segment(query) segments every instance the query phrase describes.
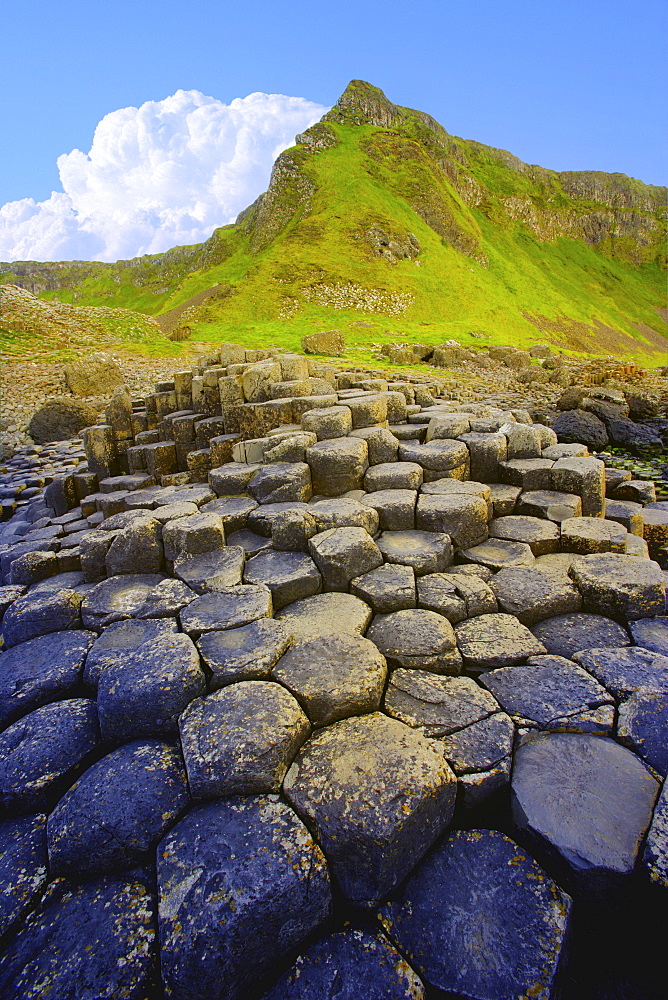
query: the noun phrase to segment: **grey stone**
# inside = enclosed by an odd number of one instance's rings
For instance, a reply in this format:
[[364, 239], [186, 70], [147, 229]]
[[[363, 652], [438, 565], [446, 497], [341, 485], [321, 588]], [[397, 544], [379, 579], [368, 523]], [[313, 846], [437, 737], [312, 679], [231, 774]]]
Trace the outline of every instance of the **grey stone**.
[[47, 884], [46, 817], [43, 813], [6, 820], [0, 824], [0, 934], [5, 935], [10, 928], [28, 912]]
[[668, 657], [637, 647], [630, 647], [627, 642], [626, 647], [618, 648], [594, 647], [573, 653], [574, 660], [595, 677], [618, 699], [624, 699], [638, 691], [668, 692]]
[[369, 492], [400, 489], [409, 490], [417, 490], [421, 486], [423, 478], [423, 471], [421, 466], [413, 462], [403, 461], [394, 463], [385, 463], [372, 466], [367, 470], [364, 479], [364, 488]]
[[668, 781], [664, 781], [663, 788], [655, 808], [651, 825], [647, 837], [643, 857], [643, 862], [648, 872], [651, 882], [663, 887], [668, 887]]
[[163, 529], [163, 538], [165, 558], [174, 561], [180, 556], [199, 554], [222, 548], [225, 544], [225, 536], [222, 518], [214, 513], [201, 513], [188, 517], [183, 517], [167, 523]]
[[307, 461], [311, 470], [313, 493], [325, 496], [338, 496], [350, 490], [361, 488], [365, 471], [369, 466], [367, 441], [352, 437], [346, 437], [316, 443], [307, 449]]
[[581, 592], [586, 610], [596, 613], [603, 613], [624, 619], [636, 619], [661, 614], [665, 609], [666, 586], [660, 567], [655, 562], [630, 555], [607, 553], [579, 557], [572, 564], [569, 572]]
[[95, 640], [87, 656], [83, 679], [85, 686], [96, 689], [102, 671], [109, 665], [116, 662], [123, 662], [128, 655], [137, 651], [146, 643], [165, 633], [174, 634], [178, 631], [177, 623], [173, 620], [152, 619], [139, 621], [131, 620], [120, 621], [110, 624], [98, 637], [94, 632]]
[[442, 737], [440, 741], [446, 758], [457, 776], [473, 773], [487, 772], [503, 761], [510, 760], [514, 744], [515, 728], [509, 716], [502, 712], [497, 712], [484, 719]]
[[536, 726], [543, 730], [596, 733], [602, 735], [610, 734], [614, 723], [614, 703], [609, 693], [585, 670], [563, 657], [546, 655], [530, 657], [525, 665], [511, 666], [489, 672], [481, 676], [481, 683], [490, 690], [503, 708], [519, 726]]
[[605, 466], [601, 460], [589, 457], [570, 457], [557, 460], [552, 467], [550, 475], [552, 489], [563, 492], [578, 494], [582, 500], [582, 512], [584, 516], [602, 516], [605, 504]]
[[342, 632], [351, 635], [364, 635], [372, 617], [371, 608], [356, 596], [340, 593], [328, 593], [314, 596], [294, 602], [279, 611], [276, 616], [294, 637], [294, 641]]
[[309, 410], [302, 414], [301, 423], [303, 430], [315, 433], [319, 441], [323, 440], [344, 437], [352, 430], [352, 416], [349, 408], [345, 406], [335, 406], [323, 408], [317, 408]]
[[133, 612], [133, 617], [137, 619], [155, 619], [176, 618], [178, 612], [196, 598], [197, 594], [184, 583], [178, 580], [166, 578], [147, 592], [144, 602]]
[[245, 551], [239, 546], [227, 546], [225, 547], [194, 555], [183, 554], [176, 559], [174, 565], [174, 574], [199, 595], [222, 590], [240, 584], [244, 573]]
[[138, 574], [117, 576], [102, 581], [86, 593], [82, 602], [81, 610], [84, 627], [100, 630], [113, 622], [133, 617], [143, 606], [151, 594], [165, 577], [154, 574]]
[[459, 674], [461, 670], [461, 658], [456, 647], [455, 634], [449, 621], [435, 612], [421, 609], [409, 609], [386, 615], [376, 615], [367, 636], [390, 661], [401, 666], [431, 670], [436, 673], [449, 674]]
[[179, 613], [181, 626], [191, 637], [196, 639], [206, 632], [236, 628], [265, 617], [271, 617], [273, 608], [271, 592], [268, 587], [261, 585], [243, 584], [198, 597]]
[[164, 632], [128, 654], [125, 658], [108, 664], [102, 671], [98, 680], [97, 701], [102, 736], [107, 742], [120, 743], [143, 738], [168, 738], [176, 735], [178, 716], [192, 699], [202, 694], [206, 686], [197, 651], [192, 641], [185, 634]]
[[544, 458], [533, 458], [529, 459], [515, 459], [500, 463], [499, 468], [499, 477], [505, 483], [519, 488], [523, 491], [537, 491], [550, 489], [552, 485], [551, 474], [554, 462]]
[[370, 466], [397, 461], [399, 445], [399, 441], [392, 431], [383, 427], [366, 427], [353, 430], [350, 436], [354, 438], [358, 438], [366, 442], [368, 450], [368, 461]]
[[348, 497], [341, 497], [336, 499], [316, 501], [308, 506], [308, 514], [315, 519], [318, 532], [335, 528], [354, 527], [364, 528], [371, 536], [377, 533], [379, 521], [378, 514], [368, 506]]
[[491, 538], [473, 547], [462, 550], [459, 554], [460, 558], [474, 563], [478, 563], [492, 570], [499, 570], [509, 567], [531, 567], [536, 559], [528, 543], [494, 538]]
[[584, 555], [610, 552], [623, 554], [626, 550], [627, 529], [614, 521], [596, 517], [572, 517], [561, 522], [561, 546], [563, 550]]
[[388, 489], [366, 494], [361, 500], [362, 504], [374, 509], [378, 516], [378, 525], [381, 531], [392, 531], [413, 530], [415, 526], [415, 510], [417, 498], [417, 491], [405, 489]]
[[544, 555], [558, 550], [560, 535], [558, 526], [549, 520], [523, 515], [513, 515], [493, 519], [489, 526], [489, 533], [491, 537], [512, 541], [522, 542], [528, 545], [535, 556]]
[[271, 797], [232, 798], [201, 805], [190, 811], [165, 837], [157, 849], [159, 908], [162, 977], [168, 994], [181, 1000], [199, 1000], [204, 996], [229, 1000], [246, 1000], [258, 981], [327, 920], [331, 907], [331, 892], [325, 858], [301, 821], [287, 805]]
[[568, 940], [571, 900], [521, 848], [497, 830], [459, 830], [442, 842], [411, 876], [396, 899], [383, 908], [379, 917], [388, 934], [429, 985], [452, 996], [497, 1000], [534, 996], [544, 998], [555, 995], [562, 953]]
[[628, 633], [621, 625], [604, 616], [577, 612], [556, 616], [538, 623], [532, 627], [532, 632], [546, 648], [549, 654], [573, 659], [575, 654], [583, 650], [601, 647], [618, 647], [630, 645]]
[[190, 789], [195, 798], [205, 798], [278, 792], [288, 767], [311, 730], [308, 720], [295, 698], [279, 684], [252, 680], [231, 684], [203, 698], [197, 698], [184, 710], [179, 722], [180, 734]]
[[281, 503], [261, 505], [249, 513], [248, 520], [248, 528], [260, 535], [271, 539], [274, 523], [279, 521], [288, 513], [299, 513], [303, 514], [310, 513], [311, 506], [303, 502], [281, 502]]
[[378, 547], [364, 528], [358, 527], [345, 527], [325, 530], [308, 541], [310, 553], [322, 576], [325, 589], [347, 591], [353, 579], [381, 565], [383, 561], [383, 557]]
[[616, 522], [621, 525], [630, 533], [642, 538], [644, 525], [642, 505], [628, 501], [618, 501], [606, 499], [605, 506], [605, 515], [606, 521]]
[[488, 510], [486, 502], [480, 497], [452, 494], [430, 495], [422, 494], [418, 497], [416, 511], [416, 524], [418, 529], [445, 533], [449, 535], [454, 545], [460, 549], [468, 549], [486, 540], [488, 534], [487, 525]]
[[78, 400], [63, 398], [48, 400], [35, 411], [30, 420], [28, 431], [33, 440], [39, 444], [48, 442], [65, 440], [75, 437], [83, 428], [97, 423], [98, 411], [94, 406]]
[[540, 490], [521, 493], [517, 503], [517, 513], [537, 517], [541, 517], [559, 523], [571, 518], [580, 517], [582, 510], [581, 498], [576, 495], [550, 490]]
[[385, 614], [416, 607], [416, 585], [413, 567], [396, 565], [387, 563], [356, 578], [351, 581], [351, 593], [359, 597], [372, 607], [375, 613]]
[[661, 692], [642, 690], [633, 694], [620, 706], [617, 725], [617, 735], [620, 741], [645, 761], [664, 777], [668, 772], [668, 690]]
[[426, 737], [442, 737], [478, 722], [499, 711], [499, 705], [493, 696], [469, 677], [449, 677], [437, 675], [430, 671], [399, 668], [391, 673], [384, 701], [384, 709], [387, 714], [414, 728], [420, 728]]
[[371, 641], [358, 636], [332, 634], [321, 638], [312, 638], [295, 643], [281, 658], [274, 667], [272, 673], [273, 678], [285, 686], [297, 699], [314, 726], [324, 726], [352, 715], [360, 715], [378, 709], [387, 674], [386, 660]]
[[447, 826], [453, 813], [456, 783], [447, 763], [432, 743], [402, 723], [377, 713], [340, 721], [314, 734], [299, 752], [284, 781], [284, 792], [295, 809], [313, 825], [344, 895], [360, 906], [376, 906], [410, 871]]
[[262, 618], [240, 628], [205, 633], [197, 642], [200, 655], [212, 675], [210, 685], [213, 690], [240, 680], [268, 680], [272, 668], [287, 649], [291, 641], [291, 634], [282, 624], [270, 618]]
[[592, 892], [603, 890], [632, 874], [643, 839], [651, 822], [652, 812], [659, 790], [659, 784], [642, 762], [628, 750], [608, 739], [584, 733], [536, 734], [516, 751], [512, 782], [512, 806], [515, 825], [543, 849], [560, 859], [577, 889]]
[[313, 560], [305, 553], [281, 551], [267, 551], [254, 556], [246, 565], [244, 572], [244, 582], [248, 584], [262, 584], [268, 587], [272, 594], [272, 603], [275, 611], [290, 603], [320, 592], [322, 585], [322, 579]]
[[377, 540], [377, 545], [384, 558], [388, 562], [412, 567], [416, 575], [420, 576], [428, 573], [441, 572], [451, 565], [453, 560], [452, 544], [449, 535], [437, 532], [414, 530], [404, 531], [384, 531]]
[[461, 435], [460, 440], [466, 445], [470, 458], [470, 474], [473, 479], [485, 483], [495, 483], [499, 477], [500, 464], [507, 459], [507, 439], [503, 434], [497, 433], [472, 432]]
[[260, 469], [249, 484], [249, 490], [254, 499], [262, 503], [293, 502], [306, 502], [312, 495], [310, 466], [303, 462], [274, 462], [268, 466]]
[[582, 600], [579, 591], [569, 580], [555, 575], [551, 576], [542, 572], [538, 568], [513, 567], [500, 570], [489, 583], [502, 611], [514, 615], [523, 625], [530, 626], [548, 618], [581, 610]]
[[285, 511], [273, 519], [271, 524], [272, 540], [273, 548], [279, 551], [308, 552], [308, 540], [317, 532], [317, 523], [314, 517], [307, 511]]
[[456, 639], [458, 648], [468, 669], [477, 671], [497, 668], [519, 663], [528, 657], [545, 653], [546, 649], [541, 642], [536, 639], [532, 633], [513, 616], [508, 614], [499, 613], [480, 616], [458, 624], [455, 628]]
[[638, 620], [629, 622], [629, 630], [635, 644], [649, 650], [668, 656], [668, 616], [663, 615], [651, 618]]
[[215, 469], [211, 469], [208, 475], [208, 481], [211, 488], [218, 497], [239, 496], [245, 495], [250, 482], [262, 466], [257, 463], [248, 464], [244, 463], [229, 462]]
[[47, 826], [50, 874], [78, 879], [134, 867], [149, 860], [149, 852], [190, 802], [181, 754], [168, 744], [155, 741], [129, 743], [114, 751], [88, 769], [68, 791], [50, 815]]
[[148, 517], [142, 519], [136, 519], [116, 535], [106, 553], [105, 562], [108, 577], [120, 574], [158, 573], [162, 570], [164, 561], [162, 539], [162, 526], [156, 518]]

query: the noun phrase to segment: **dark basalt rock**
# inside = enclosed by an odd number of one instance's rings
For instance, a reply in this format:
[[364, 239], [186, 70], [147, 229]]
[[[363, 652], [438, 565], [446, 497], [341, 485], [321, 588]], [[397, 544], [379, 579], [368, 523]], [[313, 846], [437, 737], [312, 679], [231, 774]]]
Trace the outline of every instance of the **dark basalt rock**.
[[82, 620], [85, 628], [100, 630], [113, 622], [133, 617], [144, 605], [149, 596], [165, 577], [158, 574], [123, 575], [103, 580], [86, 593], [82, 606]]
[[293, 602], [319, 593], [322, 588], [322, 579], [317, 567], [311, 558], [306, 553], [283, 551], [266, 551], [258, 554], [248, 561], [243, 574], [244, 582], [248, 584], [264, 584], [271, 590], [273, 608], [277, 610]]
[[46, 816], [41, 814], [20, 817], [0, 823], [0, 935], [4, 935], [12, 925], [28, 910], [47, 882]]
[[622, 699], [640, 690], [660, 691], [668, 691], [668, 657], [637, 647], [627, 648], [593, 648], [574, 654], [575, 661], [596, 678], [617, 698]]
[[532, 633], [544, 646], [549, 654], [571, 659], [574, 655], [582, 650], [601, 647], [619, 647], [631, 645], [628, 633], [624, 627], [611, 619], [600, 615], [580, 613], [571, 613], [543, 620], [531, 627]]
[[95, 632], [70, 630], [37, 637], [12, 648], [0, 656], [0, 728], [4, 728], [21, 715], [67, 694], [81, 682], [83, 665], [88, 651], [97, 637]]
[[196, 643], [204, 663], [211, 672], [210, 687], [214, 690], [236, 681], [268, 679], [272, 668], [285, 652], [290, 644], [293, 635], [280, 622], [269, 618], [261, 618], [241, 628], [205, 633]]
[[47, 828], [50, 873], [54, 876], [65, 876], [76, 879], [130, 868], [148, 860], [150, 850], [189, 803], [185, 771], [179, 752], [167, 744], [156, 741], [130, 743], [109, 754], [86, 771], [63, 797], [49, 817]]
[[380, 919], [393, 941], [429, 985], [449, 995], [494, 1000], [533, 996], [547, 997], [553, 994], [570, 923], [571, 901], [528, 854], [507, 837], [496, 830], [466, 830], [453, 833], [433, 851], [409, 879], [396, 900], [381, 909]]
[[179, 617], [182, 629], [195, 640], [208, 631], [238, 628], [265, 617], [272, 617], [272, 600], [271, 591], [264, 585], [242, 584], [198, 597], [180, 612]]
[[515, 824], [550, 857], [561, 863], [564, 875], [579, 891], [595, 893], [619, 887], [619, 880], [633, 873], [643, 840], [651, 821], [653, 808], [659, 792], [659, 784], [642, 762], [630, 751], [608, 739], [586, 734], [562, 733], [529, 737], [516, 752], [512, 781], [512, 807]]
[[53, 592], [30, 592], [12, 603], [5, 613], [2, 623], [3, 635], [5, 646], [11, 647], [43, 635], [70, 629], [79, 629], [81, 625], [80, 609], [82, 601], [81, 595], [73, 590], [66, 589]]
[[146, 737], [169, 738], [177, 735], [179, 715], [193, 699], [205, 691], [206, 683], [195, 645], [187, 635], [168, 632], [158, 636], [121, 661], [109, 664], [102, 672], [99, 680], [97, 696], [102, 736], [108, 742], [119, 743]]
[[617, 728], [617, 734], [620, 741], [644, 760], [664, 777], [668, 772], [668, 690], [661, 692], [641, 690], [631, 695], [620, 707]]
[[168, 994], [178, 1000], [199, 1000], [203, 996], [216, 1000], [243, 1000], [258, 980], [329, 917], [331, 902], [329, 879], [324, 856], [292, 809], [274, 798], [232, 798], [195, 807], [161, 842], [157, 851], [161, 969]]
[[14, 723], [0, 735], [0, 803], [8, 815], [20, 814], [50, 807], [63, 789], [98, 746], [99, 740], [98, 715], [95, 702], [87, 699], [70, 699], [40, 707]]
[[94, 636], [95, 640], [87, 655], [83, 679], [87, 687], [95, 689], [102, 671], [108, 666], [117, 662], [123, 663], [129, 655], [133, 654], [146, 644], [163, 634], [175, 634], [178, 630], [177, 623], [172, 619], [157, 619], [144, 621], [126, 620], [112, 623], [99, 636], [95, 633], [86, 633]]
[[129, 876], [111, 876], [77, 886], [60, 879], [52, 883], [38, 909], [28, 917], [0, 959], [0, 992], [5, 1000], [25, 1000], [29, 997], [88, 998], [99, 1000], [142, 1000], [152, 988], [155, 971], [155, 904], [145, 885]]
[[419, 977], [382, 935], [350, 928], [321, 939], [299, 956], [294, 964], [265, 995], [263, 1000], [311, 1000], [315, 997], [331, 997], [337, 1000], [355, 1000], [362, 997], [367, 1000], [423, 1000], [425, 993]]

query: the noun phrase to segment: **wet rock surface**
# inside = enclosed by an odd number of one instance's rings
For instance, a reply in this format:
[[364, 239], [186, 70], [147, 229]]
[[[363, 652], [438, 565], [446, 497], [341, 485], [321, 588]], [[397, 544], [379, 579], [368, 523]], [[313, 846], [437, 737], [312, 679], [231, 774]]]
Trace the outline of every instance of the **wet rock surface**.
[[[523, 398], [447, 399], [409, 379], [396, 383], [291, 355], [272, 360], [228, 348], [135, 400], [121, 388], [100, 423], [77, 439], [17, 453], [0, 471], [0, 797], [5, 813], [0, 825], [0, 980], [3, 996], [88, 996], [95, 997], [279, 998], [317, 995], [396, 997], [562, 995], [565, 1000], [656, 1000], [663, 992], [662, 954], [647, 916], [668, 882], [666, 798], [659, 785], [668, 768], [668, 634], [665, 609], [666, 513], [640, 468], [610, 469], [580, 441], [560, 442]], [[662, 418], [618, 392], [613, 400], [592, 384], [570, 408], [599, 420], [611, 440], [641, 425], [658, 435]], [[161, 961], [154, 932], [158, 887]], [[642, 946], [635, 968], [626, 940]]]

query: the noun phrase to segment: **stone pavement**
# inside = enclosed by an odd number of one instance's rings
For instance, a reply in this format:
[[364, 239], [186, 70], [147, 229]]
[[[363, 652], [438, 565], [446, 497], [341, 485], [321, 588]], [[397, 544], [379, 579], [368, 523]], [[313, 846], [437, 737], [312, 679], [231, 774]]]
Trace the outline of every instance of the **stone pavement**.
[[[639, 491], [623, 499], [619, 480], [579, 442], [563, 443], [525, 410], [439, 398], [421, 380], [392, 383], [300, 357], [223, 345], [219, 355], [165, 381], [140, 400], [118, 387], [101, 423], [71, 441], [25, 449], [3, 465], [0, 602], [3, 650], [0, 654], [0, 994], [4, 997], [259, 998], [415, 998], [614, 997], [613, 976], [584, 972], [592, 925], [612, 918], [632, 936], [650, 902], [665, 907], [668, 870], [665, 775], [668, 771], [668, 622], [662, 550], [668, 539], [668, 513]], [[623, 987], [629, 996], [651, 999], [654, 981], [645, 957]]]

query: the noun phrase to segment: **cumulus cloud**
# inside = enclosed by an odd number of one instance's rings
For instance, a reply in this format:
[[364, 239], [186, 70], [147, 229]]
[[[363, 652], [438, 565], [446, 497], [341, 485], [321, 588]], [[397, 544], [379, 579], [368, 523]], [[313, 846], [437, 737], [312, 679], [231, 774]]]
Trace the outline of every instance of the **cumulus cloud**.
[[40, 203], [29, 197], [0, 206], [0, 260], [86, 260], [111, 261], [164, 251], [172, 246], [202, 242], [218, 226], [229, 223], [267, 187], [273, 162], [279, 153], [293, 144], [295, 135], [317, 121], [327, 109], [303, 98], [255, 93], [226, 104], [195, 91], [178, 91], [168, 98], [114, 111], [99, 121], [89, 153], [75, 149], [57, 159], [62, 189]]

